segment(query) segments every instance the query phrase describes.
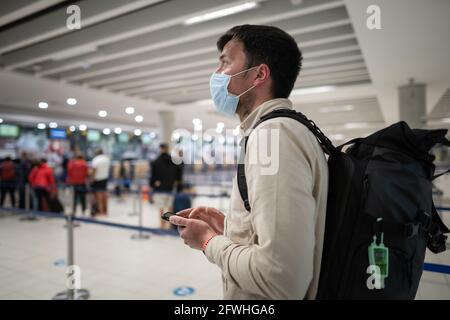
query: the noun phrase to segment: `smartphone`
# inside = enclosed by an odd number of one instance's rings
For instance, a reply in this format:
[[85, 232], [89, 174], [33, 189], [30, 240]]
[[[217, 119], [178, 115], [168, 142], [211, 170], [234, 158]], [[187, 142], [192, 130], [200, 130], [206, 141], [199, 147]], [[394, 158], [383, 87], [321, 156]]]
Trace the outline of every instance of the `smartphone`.
[[166, 212], [162, 215], [162, 219], [168, 221], [169, 221], [169, 220], [171, 216], [176, 216], [176, 214], [171, 212]]

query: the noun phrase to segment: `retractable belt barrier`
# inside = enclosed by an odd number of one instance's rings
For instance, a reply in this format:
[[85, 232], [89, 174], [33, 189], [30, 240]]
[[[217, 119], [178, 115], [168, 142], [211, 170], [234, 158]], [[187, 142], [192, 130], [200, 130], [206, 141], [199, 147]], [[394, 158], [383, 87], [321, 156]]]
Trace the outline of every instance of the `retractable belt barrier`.
[[[136, 226], [99, 220], [91, 218], [77, 217], [70, 214], [54, 213], [38, 211], [32, 211], [33, 216], [34, 215], [42, 216], [50, 218], [62, 218], [66, 219], [68, 241], [67, 264], [69, 268], [75, 266], [74, 257], [74, 221], [77, 221], [111, 227], [135, 230], [139, 232], [139, 234], [136, 238], [141, 239], [144, 232], [160, 235], [169, 235], [174, 236], [179, 235], [177, 231], [162, 230], [155, 228], [148, 228], [141, 226]], [[90, 294], [88, 290], [84, 289], [77, 289], [68, 287], [68, 289], [57, 294], [52, 298], [55, 300], [85, 300], [89, 298]], [[423, 269], [425, 271], [450, 275], [450, 266], [446, 265], [431, 263], [425, 263]], [[29, 213], [28, 210], [21, 209], [0, 207], [1, 211], [23, 214]], [[445, 211], [450, 211], [450, 207], [440, 207], [436, 210]], [[142, 224], [142, 220], [140, 218], [140, 224]]]

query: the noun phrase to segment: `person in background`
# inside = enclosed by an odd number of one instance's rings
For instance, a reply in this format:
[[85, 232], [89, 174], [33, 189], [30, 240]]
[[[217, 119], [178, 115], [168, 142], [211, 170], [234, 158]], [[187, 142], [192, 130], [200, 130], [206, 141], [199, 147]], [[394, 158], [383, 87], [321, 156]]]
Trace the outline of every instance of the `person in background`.
[[[27, 152], [22, 152], [20, 160], [17, 167], [18, 168], [17, 185], [19, 198], [19, 202], [18, 207], [21, 209], [26, 209], [26, 188], [28, 184], [28, 177], [30, 173], [32, 168], [32, 164], [28, 157]], [[31, 201], [31, 194], [30, 199]]]
[[88, 167], [86, 162], [82, 154], [78, 153], [75, 158], [69, 161], [67, 167], [67, 183], [73, 187], [73, 205], [72, 214], [75, 215], [77, 204], [80, 201], [83, 214], [84, 216], [86, 209], [86, 185], [88, 177]]
[[38, 202], [38, 209], [41, 211], [49, 211], [50, 202], [52, 193], [56, 193], [56, 184], [52, 168], [48, 166], [46, 158], [41, 158], [37, 166], [34, 167], [31, 172], [28, 179], [30, 184], [33, 189]]
[[0, 163], [0, 206], [3, 206], [5, 198], [6, 198], [6, 194], [9, 194], [12, 207], [15, 207], [15, 200], [16, 178], [16, 166], [8, 155], [4, 160], [4, 161]]
[[30, 195], [29, 200], [30, 198], [29, 209], [33, 211], [37, 211], [39, 208], [39, 204], [38, 199], [35, 192], [34, 193], [34, 189], [29, 180], [30, 175], [34, 168], [38, 167], [40, 162], [40, 160], [39, 160], [34, 157], [33, 156], [30, 160], [30, 169], [27, 178], [27, 182], [30, 187], [29, 189]]
[[92, 161], [92, 170], [91, 177], [93, 182], [92, 187], [94, 193], [99, 215], [107, 215], [107, 203], [108, 199], [107, 194], [107, 185], [109, 174], [110, 160], [108, 156], [104, 155], [102, 149], [97, 149], [96, 154]]
[[120, 160], [118, 177], [115, 190], [116, 196], [121, 200], [122, 200], [123, 192], [129, 192], [130, 190], [131, 179], [130, 174], [130, 167], [128, 167], [128, 171], [125, 165], [126, 161], [127, 160], [121, 159], [123, 160]]
[[[63, 156], [61, 167], [61, 181], [67, 181], [68, 170], [68, 166], [70, 159], [67, 153], [64, 153]], [[65, 188], [65, 187], [66, 186], [62, 187]]]
[[[149, 184], [153, 192], [152, 200], [154, 204], [159, 211], [161, 216], [165, 211], [172, 211], [174, 198], [173, 193], [177, 178], [179, 174], [179, 170], [176, 164], [174, 164], [169, 153], [168, 152], [169, 148], [167, 144], [161, 142], [160, 147], [160, 154], [156, 160], [151, 163], [151, 175]], [[171, 229], [170, 223], [164, 220], [160, 219], [161, 227], [163, 229]]]
[[177, 178], [176, 176], [177, 184], [177, 191], [178, 193], [182, 192], [184, 187], [183, 182], [184, 164], [185, 166], [183, 159], [183, 151], [181, 148], [179, 151], [178, 149], [177, 174]]

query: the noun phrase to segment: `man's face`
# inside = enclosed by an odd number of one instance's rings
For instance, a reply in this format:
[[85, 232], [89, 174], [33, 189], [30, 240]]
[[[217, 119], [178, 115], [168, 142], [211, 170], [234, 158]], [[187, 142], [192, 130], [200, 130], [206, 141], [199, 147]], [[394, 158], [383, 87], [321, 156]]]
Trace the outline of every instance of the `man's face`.
[[[243, 45], [240, 41], [234, 40], [230, 40], [224, 47], [221, 53], [219, 60], [220, 60], [218, 68], [216, 69], [216, 73], [221, 73], [229, 75], [233, 75], [246, 69], [247, 69], [247, 61]], [[253, 84], [252, 78], [250, 75], [251, 72], [256, 72], [256, 70], [254, 69], [247, 72], [241, 74], [231, 78], [230, 82], [228, 86], [228, 92], [231, 94], [238, 95], [250, 88]], [[242, 98], [247, 95], [246, 93]]]

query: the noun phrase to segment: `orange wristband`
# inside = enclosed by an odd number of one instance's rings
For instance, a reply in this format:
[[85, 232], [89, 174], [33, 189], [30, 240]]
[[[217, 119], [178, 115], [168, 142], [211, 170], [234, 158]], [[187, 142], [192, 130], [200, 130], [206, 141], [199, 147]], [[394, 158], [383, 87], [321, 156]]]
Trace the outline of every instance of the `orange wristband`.
[[212, 239], [217, 235], [214, 235], [212, 236], [207, 240], [203, 243], [202, 247], [202, 251], [205, 252], [207, 246], [211, 239]]

